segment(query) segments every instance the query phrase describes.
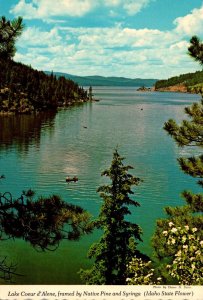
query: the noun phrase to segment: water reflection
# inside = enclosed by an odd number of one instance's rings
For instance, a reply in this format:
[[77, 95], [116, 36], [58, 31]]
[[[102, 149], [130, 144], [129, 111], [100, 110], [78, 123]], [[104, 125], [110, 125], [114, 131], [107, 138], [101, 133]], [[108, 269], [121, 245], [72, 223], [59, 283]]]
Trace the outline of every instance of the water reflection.
[[44, 128], [51, 134], [53, 131], [54, 122], [56, 114], [55, 112], [47, 112], [45, 113], [41, 113], [30, 115], [20, 115], [16, 116], [14, 115], [4, 116], [0, 116], [0, 150], [8, 150], [15, 147], [17, 151], [22, 152], [27, 152], [30, 145], [34, 143], [39, 148], [40, 144], [41, 129]]
[[[132, 209], [132, 221], [140, 225], [144, 232], [143, 238], [144, 243], [138, 247], [144, 253], [151, 254], [150, 240], [154, 229], [156, 219], [165, 217], [162, 207], [184, 205], [183, 200], [178, 196], [186, 188], [195, 191], [197, 184], [181, 172], [176, 159], [183, 154], [173, 141], [163, 130], [163, 125], [168, 119], [173, 118], [179, 123], [184, 117], [184, 107], [200, 99], [199, 95], [163, 93], [146, 93], [140, 94], [133, 89], [124, 89], [99, 87], [94, 93], [96, 98], [101, 99], [101, 102], [89, 103], [66, 110], [62, 110], [56, 115], [42, 114], [34, 116], [0, 117], [0, 175], [4, 174], [6, 178], [0, 185], [1, 191], [9, 191], [18, 197], [22, 190], [31, 188], [41, 195], [59, 194], [64, 200], [87, 209], [95, 218], [98, 214], [102, 201], [97, 192], [97, 188], [105, 183], [105, 178], [100, 176], [101, 172], [110, 166], [113, 150], [118, 144], [121, 155], [126, 157], [125, 163], [133, 166], [132, 174], [144, 180], [136, 189], [135, 199], [142, 205], [138, 208]], [[7, 255], [12, 261], [18, 263], [18, 272], [25, 275], [15, 279], [17, 284], [81, 284], [78, 272], [82, 268], [89, 268], [90, 261], [86, 259], [87, 251], [91, 244], [99, 239], [100, 233], [96, 232], [76, 242], [62, 242], [59, 248], [54, 252], [38, 253], [22, 240], [13, 241], [9, 240], [1, 244], [0, 255]], [[65, 179], [69, 175], [79, 177], [78, 183], [66, 183]]]

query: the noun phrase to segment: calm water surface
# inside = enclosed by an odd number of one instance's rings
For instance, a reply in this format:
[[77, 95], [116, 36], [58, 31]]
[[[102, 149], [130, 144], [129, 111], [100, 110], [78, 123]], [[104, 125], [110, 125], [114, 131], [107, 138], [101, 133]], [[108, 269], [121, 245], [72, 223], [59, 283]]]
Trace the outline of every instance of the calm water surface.
[[[139, 249], [149, 254], [151, 254], [150, 239], [155, 227], [156, 218], [164, 217], [163, 208], [169, 205], [180, 205], [184, 203], [180, 196], [181, 191], [187, 188], [197, 190], [194, 180], [180, 172], [176, 159], [179, 155], [186, 156], [192, 153], [191, 149], [179, 149], [163, 129], [164, 122], [173, 117], [179, 122], [184, 116], [184, 107], [200, 99], [197, 95], [174, 93], [141, 93], [132, 88], [94, 87], [95, 98], [101, 99], [100, 102], [90, 103], [60, 111], [56, 114], [41, 114], [34, 116], [0, 117], [0, 173], [5, 175], [7, 179], [0, 182], [0, 192], [10, 191], [15, 197], [20, 196], [22, 190], [32, 188], [40, 195], [60, 194], [64, 200], [81, 206], [89, 211], [93, 216], [97, 217], [102, 201], [95, 190], [106, 180], [100, 176], [101, 172], [110, 165], [113, 149], [118, 145], [120, 154], [126, 157], [125, 162], [134, 166], [133, 174], [143, 179], [143, 183], [135, 189], [135, 198], [142, 206], [132, 209], [132, 219], [143, 228], [143, 242]], [[85, 268], [91, 265], [86, 256], [89, 246], [100, 237], [100, 232], [95, 232], [94, 234], [84, 237], [78, 242], [62, 242], [56, 252], [37, 252], [28, 244], [21, 240], [1, 242], [0, 256], [7, 256], [11, 262], [17, 263], [19, 273], [25, 275], [21, 277], [13, 277], [14, 283], [21, 284], [80, 284], [80, 279], [77, 273], [81, 267]], [[78, 183], [66, 183], [65, 179], [67, 175], [80, 177]]]

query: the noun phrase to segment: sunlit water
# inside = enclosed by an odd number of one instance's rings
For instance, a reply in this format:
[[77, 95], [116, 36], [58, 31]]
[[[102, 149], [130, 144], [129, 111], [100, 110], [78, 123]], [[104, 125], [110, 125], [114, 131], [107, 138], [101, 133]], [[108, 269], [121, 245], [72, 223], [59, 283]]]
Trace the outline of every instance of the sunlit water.
[[[0, 192], [10, 191], [16, 197], [20, 196], [22, 190], [32, 188], [40, 195], [60, 194], [64, 200], [81, 206], [89, 211], [95, 218], [98, 214], [102, 201], [95, 190], [107, 180], [99, 174], [110, 165], [113, 151], [117, 145], [121, 155], [126, 157], [125, 163], [134, 166], [133, 174], [143, 179], [142, 184], [136, 188], [134, 197], [142, 206], [132, 209], [131, 219], [142, 227], [144, 241], [139, 248], [147, 254], [151, 254], [150, 240], [155, 228], [156, 218], [164, 217], [163, 208], [169, 205], [180, 205], [184, 203], [179, 194], [185, 189], [198, 189], [193, 179], [183, 174], [179, 169], [176, 158], [182, 155], [191, 154], [191, 149], [179, 149], [163, 129], [164, 122], [171, 118], [180, 122], [184, 116], [184, 107], [200, 99], [197, 95], [174, 93], [138, 93], [135, 88], [126, 88], [98, 87], [93, 90], [95, 97], [101, 101], [87, 104], [60, 111], [56, 114], [40, 114], [36, 116], [0, 117], [0, 175], [5, 173], [6, 179], [0, 182]], [[1, 257], [7, 256], [9, 261], [17, 264], [17, 271], [24, 276], [14, 276], [13, 281], [18, 284], [81, 284], [78, 272], [81, 268], [89, 267], [91, 263], [86, 257], [89, 246], [100, 237], [100, 231], [95, 233], [85, 237], [78, 242], [62, 242], [56, 251], [39, 253], [24, 241], [20, 240], [1, 242], [0, 253]], [[79, 182], [66, 184], [65, 179], [67, 175], [79, 177]]]

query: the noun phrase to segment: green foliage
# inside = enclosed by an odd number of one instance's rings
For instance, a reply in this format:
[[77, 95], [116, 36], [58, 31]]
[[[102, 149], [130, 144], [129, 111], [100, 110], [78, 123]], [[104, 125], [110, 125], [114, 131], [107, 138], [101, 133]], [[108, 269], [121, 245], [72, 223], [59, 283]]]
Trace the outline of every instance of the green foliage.
[[198, 214], [193, 214], [191, 210], [191, 206], [187, 205], [179, 207], [180, 206], [174, 207], [166, 207], [165, 210], [168, 216], [168, 219], [163, 219], [157, 220], [157, 226], [155, 235], [153, 237], [153, 245], [156, 252], [156, 254], [160, 260], [165, 259], [168, 257], [170, 260], [170, 257], [174, 256], [176, 249], [177, 244], [174, 244], [174, 246], [166, 244], [166, 241], [163, 236], [163, 232], [168, 230], [169, 225], [167, 224], [173, 224], [176, 228], [184, 226], [188, 226], [189, 223], [191, 227], [195, 227], [198, 228], [199, 233], [202, 234], [202, 216]]
[[24, 28], [23, 20], [21, 16], [11, 21], [7, 20], [3, 15], [0, 20], [0, 58], [5, 59], [10, 59], [14, 56], [16, 51], [15, 44], [17, 38], [21, 35]]
[[110, 178], [111, 182], [109, 185], [104, 185], [98, 188], [101, 197], [104, 201], [98, 218], [95, 222], [95, 226], [103, 230], [103, 234], [98, 243], [93, 244], [89, 251], [88, 256], [95, 259], [93, 266], [90, 270], [81, 270], [81, 278], [88, 284], [126, 284], [127, 272], [127, 265], [136, 254], [139, 258], [142, 255], [136, 249], [137, 242], [141, 240], [141, 229], [138, 225], [127, 220], [126, 216], [131, 214], [129, 209], [129, 205], [138, 206], [140, 204], [132, 199], [128, 196], [133, 194], [131, 186], [140, 184], [140, 179], [135, 177], [128, 173], [128, 170], [133, 168], [130, 166], [125, 166], [123, 163], [123, 159], [119, 154], [116, 149], [113, 154], [113, 159], [110, 167], [101, 174]]
[[[195, 194], [189, 191], [185, 191], [182, 194], [187, 204], [181, 207], [169, 207], [165, 208], [168, 219], [157, 220], [157, 227], [153, 239], [153, 245], [157, 256], [165, 268], [168, 264], [169, 275], [176, 280], [176, 283], [183, 284], [202, 284], [202, 273], [201, 269], [202, 259], [203, 221], [203, 193]], [[188, 118], [179, 125], [173, 120], [166, 121], [164, 128], [180, 147], [197, 147], [202, 149], [203, 145], [203, 98], [200, 103], [195, 103], [189, 107], [184, 108]], [[182, 157], [178, 159], [179, 165], [183, 172], [197, 179], [197, 183], [202, 189], [203, 185], [203, 155], [185, 158]], [[191, 38], [191, 45], [189, 48], [190, 55], [196, 57], [196, 60], [202, 62], [202, 46], [196, 38]]]
[[201, 94], [202, 96], [203, 92], [203, 83], [198, 83], [200, 84], [195, 84], [192, 86], [188, 86], [188, 92], [199, 94]]
[[182, 147], [185, 146], [203, 146], [203, 138], [202, 134], [203, 124], [203, 100], [199, 103], [195, 103], [190, 107], [186, 107], [185, 110], [186, 113], [190, 119], [191, 120], [183, 120], [182, 124], [179, 127], [173, 119], [172, 121], [172, 119], [165, 123], [164, 128], [168, 133], [170, 135], [174, 138], [178, 145]]
[[193, 36], [190, 41], [190, 45], [188, 49], [188, 53], [194, 60], [198, 62], [202, 65], [203, 63], [203, 44], [197, 36]]
[[59, 243], [62, 239], [75, 240], [79, 239], [82, 234], [91, 232], [90, 215], [79, 206], [70, 204], [61, 200], [59, 196], [54, 195], [47, 198], [41, 197], [34, 201], [33, 198], [34, 194], [30, 189], [26, 192], [23, 192], [20, 198], [14, 200], [9, 192], [0, 195], [0, 230], [1, 238], [21, 238], [29, 242], [32, 246], [42, 250], [46, 250], [58, 247]]
[[[153, 246], [158, 257], [165, 268], [167, 264], [170, 265], [169, 270], [169, 274], [180, 283], [180, 282], [185, 283], [185, 274], [190, 271], [195, 274], [193, 270], [189, 267], [188, 254], [186, 255], [185, 243], [190, 241], [184, 242], [184, 246], [181, 251], [181, 263], [185, 265], [185, 269], [179, 272], [179, 268], [177, 266], [177, 254], [180, 249], [181, 242], [178, 235], [175, 236], [168, 241], [163, 236], [163, 232], [168, 232], [169, 224], [173, 224], [176, 229], [180, 230], [180, 237], [184, 226], [191, 228], [197, 228], [197, 232], [193, 233], [192, 241], [198, 238], [203, 240], [203, 218], [202, 214], [203, 210], [203, 197], [202, 193], [194, 194], [190, 191], [184, 191], [182, 195], [186, 201], [186, 205], [181, 207], [170, 207], [164, 208], [169, 218], [164, 220], [158, 220], [155, 234], [153, 238]], [[164, 128], [174, 139], [180, 147], [198, 147], [202, 148], [203, 144], [203, 100], [199, 103], [195, 103], [189, 107], [184, 108], [188, 116], [188, 119], [183, 121], [181, 125], [176, 124], [175, 120], [170, 120], [166, 122]], [[179, 165], [183, 172], [197, 179], [197, 183], [201, 188], [203, 185], [203, 154], [196, 157], [193, 156], [188, 158], [182, 157], [178, 159]], [[192, 284], [198, 284], [197, 280], [188, 277]], [[192, 257], [196, 255], [191, 252], [190, 254]]]
[[91, 101], [93, 99], [92, 86], [90, 86], [89, 89], [88, 97]]
[[155, 89], [158, 89], [167, 87], [175, 85], [183, 84], [187, 86], [188, 91], [193, 92], [197, 92], [193, 90], [193, 86], [203, 83], [203, 71], [198, 71], [194, 73], [181, 74], [183, 75], [181, 75], [172, 77], [168, 79], [164, 80], [158, 80], [155, 84]]
[[55, 110], [59, 107], [63, 107], [71, 105], [78, 102], [83, 102], [88, 100], [87, 91], [80, 87], [74, 82], [63, 77], [56, 78], [53, 74], [47, 76], [44, 72], [35, 70], [27, 66], [20, 63], [17, 63], [11, 60], [5, 60], [0, 58], [0, 112], [9, 112], [21, 114], [30, 113], [34, 111]]
[[11, 21], [7, 20], [3, 16], [0, 20], [0, 112], [28, 114], [34, 111], [38, 111], [50, 109], [56, 109], [60, 106], [67, 106], [77, 102], [83, 102], [88, 100], [87, 93], [86, 91], [71, 80], [66, 79], [62, 76], [57, 79], [52, 72], [50, 76], [41, 71], [38, 71], [31, 68], [20, 63], [16, 63], [11, 59], [14, 55], [16, 51], [15, 44], [16, 40], [21, 34], [24, 27], [22, 18], [20, 17]]
[[[185, 111], [188, 116], [188, 120], [183, 120], [182, 125], [177, 125], [174, 120], [170, 120], [165, 123], [164, 129], [173, 137], [176, 142], [180, 147], [187, 146], [193, 146], [203, 148], [203, 98], [200, 103], [195, 103], [190, 106], [185, 108]], [[195, 178], [199, 179], [197, 183], [201, 186], [203, 185], [203, 155], [199, 155], [198, 157], [194, 157], [184, 158], [182, 157], [178, 159], [179, 164], [183, 172]], [[188, 200], [190, 194], [184, 193], [184, 197]], [[202, 204], [200, 200], [199, 206], [202, 207]], [[190, 206], [192, 204], [190, 198]]]
[[177, 245], [174, 247], [175, 251], [172, 262], [166, 266], [169, 272], [169, 273], [173, 278], [177, 279], [179, 284], [190, 285], [201, 285], [203, 282], [203, 267], [202, 269], [203, 261], [203, 240], [201, 240], [198, 230], [196, 227], [191, 228], [187, 225], [179, 227], [174, 227], [174, 224], [170, 221], [168, 225], [168, 230], [163, 231], [162, 233], [165, 237], [165, 241], [167, 245], [172, 246]]
[[[194, 73], [181, 74], [183, 75], [172, 77], [166, 80], [158, 80], [155, 84], [155, 89], [158, 89], [167, 87], [175, 85], [184, 84], [187, 88], [188, 92], [202, 93], [203, 91], [203, 71], [198, 71]], [[203, 44], [197, 36], [193, 36], [190, 40], [190, 45], [188, 49], [188, 54], [196, 61], [200, 63], [200, 65], [203, 65]]]
[[151, 285], [160, 284], [162, 279], [161, 277], [157, 277], [155, 273], [155, 268], [154, 270], [152, 261], [148, 260], [144, 260], [141, 258], [134, 257], [128, 266], [128, 277], [126, 280], [127, 284], [130, 285]]
[[[90, 215], [85, 210], [78, 206], [70, 204], [61, 200], [59, 196], [53, 195], [49, 197], [41, 197], [34, 201], [34, 193], [31, 189], [23, 192], [20, 198], [14, 200], [12, 196], [9, 192], [2, 194], [0, 192], [0, 237], [1, 241], [11, 238], [13, 239], [20, 238], [31, 244], [35, 249], [43, 251], [48, 250], [55, 250], [59, 245], [60, 241], [65, 239], [70, 240], [78, 240], [82, 235], [90, 233], [92, 230], [92, 225], [90, 221]], [[16, 266], [12, 264], [8, 264], [5, 257], [0, 260], [0, 278], [11, 281], [12, 275], [16, 275]]]

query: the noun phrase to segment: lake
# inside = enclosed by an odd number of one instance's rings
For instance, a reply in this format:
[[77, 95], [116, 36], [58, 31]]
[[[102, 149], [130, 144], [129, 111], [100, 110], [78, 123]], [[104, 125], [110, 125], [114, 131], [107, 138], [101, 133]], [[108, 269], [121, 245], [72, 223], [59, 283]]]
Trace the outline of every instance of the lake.
[[[163, 124], [170, 118], [174, 118], [178, 123], [184, 118], [184, 107], [200, 99], [199, 95], [175, 93], [138, 92], [135, 88], [93, 87], [94, 97], [102, 101], [75, 106], [55, 113], [43, 113], [32, 116], [0, 116], [0, 175], [4, 174], [7, 178], [0, 181], [0, 192], [10, 191], [14, 197], [19, 197], [22, 191], [30, 188], [36, 191], [37, 196], [44, 195], [57, 194], [67, 201], [81, 206], [89, 211], [95, 218], [99, 213], [102, 201], [95, 190], [107, 180], [99, 174], [111, 164], [113, 150], [117, 147], [120, 154], [126, 158], [124, 162], [133, 166], [132, 174], [144, 180], [136, 189], [134, 197], [142, 206], [132, 209], [132, 214], [130, 218], [142, 227], [144, 241], [139, 247], [144, 253], [151, 254], [150, 240], [155, 228], [156, 219], [165, 216], [163, 210], [164, 206], [172, 206], [185, 204], [180, 195], [184, 189], [199, 191], [194, 179], [187, 176], [180, 171], [177, 162], [177, 157], [189, 155], [198, 149], [180, 149], [163, 129]], [[55, 252], [37, 252], [27, 243], [21, 240], [1, 241], [0, 253], [1, 257], [7, 256], [9, 262], [17, 263], [17, 271], [24, 276], [13, 276], [13, 283], [20, 284], [81, 284], [80, 278], [77, 273], [80, 269], [89, 267], [91, 263], [86, 257], [89, 246], [100, 237], [101, 233], [97, 231], [93, 234], [83, 237], [80, 241], [74, 242], [63, 241]], [[80, 179], [77, 183], [66, 183], [65, 179], [69, 175], [76, 176]]]

